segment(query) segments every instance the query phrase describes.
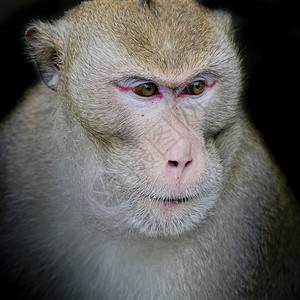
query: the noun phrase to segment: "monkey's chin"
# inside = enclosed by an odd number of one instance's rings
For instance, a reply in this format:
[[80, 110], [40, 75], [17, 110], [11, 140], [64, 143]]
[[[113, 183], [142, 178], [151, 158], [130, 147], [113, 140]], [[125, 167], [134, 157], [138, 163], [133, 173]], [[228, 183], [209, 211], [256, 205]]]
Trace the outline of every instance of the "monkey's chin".
[[179, 198], [167, 198], [155, 196], [142, 197], [137, 201], [128, 207], [126, 208], [127, 224], [130, 228], [146, 237], [172, 237], [184, 234], [194, 229], [203, 222], [214, 206], [218, 198], [218, 194], [213, 195], [197, 195]]

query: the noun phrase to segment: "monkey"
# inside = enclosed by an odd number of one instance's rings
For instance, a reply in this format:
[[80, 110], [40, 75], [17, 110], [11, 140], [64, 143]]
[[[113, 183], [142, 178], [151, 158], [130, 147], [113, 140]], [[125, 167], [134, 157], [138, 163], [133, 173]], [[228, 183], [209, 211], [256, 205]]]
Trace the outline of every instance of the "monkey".
[[286, 179], [249, 117], [243, 104], [244, 74], [242, 59], [235, 37], [230, 12], [208, 8], [193, 0], [152, 1], [130, 0], [96, 0], [82, 2], [54, 21], [34, 21], [24, 32], [29, 54], [42, 80], [27, 90], [17, 106], [1, 123], [0, 136], [1, 160], [0, 269], [3, 299], [10, 293], [17, 299], [296, 299], [299, 295], [299, 208]]

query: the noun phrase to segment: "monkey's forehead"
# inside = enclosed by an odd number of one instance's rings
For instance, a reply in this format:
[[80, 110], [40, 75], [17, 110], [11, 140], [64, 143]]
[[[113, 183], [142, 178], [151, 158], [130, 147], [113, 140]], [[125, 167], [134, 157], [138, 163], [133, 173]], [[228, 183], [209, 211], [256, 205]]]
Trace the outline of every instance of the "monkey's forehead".
[[98, 36], [114, 43], [114, 48], [118, 48], [124, 55], [124, 51], [133, 60], [138, 60], [145, 66], [155, 66], [162, 70], [181, 69], [180, 66], [194, 65], [199, 62], [203, 58], [207, 58], [208, 54], [214, 52], [214, 48], [221, 48], [218, 44], [218, 39], [220, 28], [215, 15], [209, 10], [191, 0], [177, 0], [171, 1], [159, 0], [153, 1], [150, 7], [138, 0], [113, 1], [99, 0], [97, 1], [83, 2], [79, 6], [67, 13], [66, 18], [75, 22], [75, 27], [83, 29], [86, 35], [93, 35], [93, 40]]

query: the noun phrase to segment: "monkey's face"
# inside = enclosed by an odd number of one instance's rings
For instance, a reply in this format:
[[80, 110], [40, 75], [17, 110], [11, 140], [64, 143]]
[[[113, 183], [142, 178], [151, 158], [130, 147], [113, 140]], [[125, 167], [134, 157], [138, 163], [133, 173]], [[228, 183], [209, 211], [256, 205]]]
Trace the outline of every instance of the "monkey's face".
[[[193, 228], [206, 218], [220, 198], [226, 165], [230, 163], [230, 142], [227, 138], [235, 124], [241, 78], [239, 71], [239, 61], [228, 33], [228, 17], [198, 6], [193, 2], [177, 1], [173, 4], [157, 1], [152, 10], [147, 7], [140, 7], [137, 1], [123, 1], [116, 6], [100, 2], [87, 2], [69, 15], [68, 37], [65, 41], [65, 51], [69, 51], [60, 76], [62, 84], [57, 89], [72, 105], [76, 115], [93, 141], [103, 162], [105, 184], [100, 188], [108, 190], [110, 204], [119, 207], [120, 217], [130, 228], [148, 236], [171, 236], [181, 234]], [[97, 201], [105, 201], [100, 197]]]

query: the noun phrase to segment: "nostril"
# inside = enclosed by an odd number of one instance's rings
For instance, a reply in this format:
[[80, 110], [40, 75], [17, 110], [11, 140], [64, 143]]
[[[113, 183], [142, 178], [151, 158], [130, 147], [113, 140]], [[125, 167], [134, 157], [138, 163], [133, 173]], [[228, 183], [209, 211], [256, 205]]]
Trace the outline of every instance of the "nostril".
[[187, 162], [186, 163], [184, 167], [188, 167], [192, 162], [192, 160], [191, 160]]
[[[169, 160], [168, 163], [169, 166], [172, 167], [177, 168], [179, 166], [179, 162], [177, 161]], [[184, 165], [184, 168], [189, 166], [192, 162], [192, 160], [189, 160], [191, 161], [187, 161]]]
[[169, 166], [174, 167], [176, 167], [180, 164], [176, 161], [169, 160], [168, 162]]

